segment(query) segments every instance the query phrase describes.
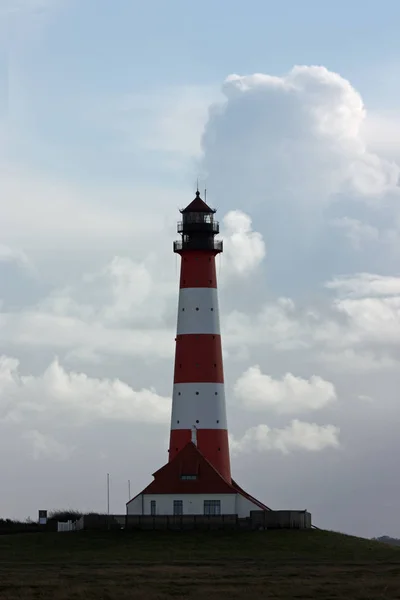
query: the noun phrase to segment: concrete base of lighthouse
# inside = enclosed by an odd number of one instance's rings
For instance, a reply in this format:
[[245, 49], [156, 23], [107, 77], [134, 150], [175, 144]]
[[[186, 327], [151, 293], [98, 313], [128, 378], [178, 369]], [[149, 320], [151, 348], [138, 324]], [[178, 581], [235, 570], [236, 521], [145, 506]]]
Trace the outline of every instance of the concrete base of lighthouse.
[[240, 488], [233, 480], [227, 481], [221, 475], [202, 454], [194, 443], [190, 442], [174, 458], [155, 473], [153, 482], [127, 503], [127, 515], [134, 515], [237, 515], [241, 518], [250, 516], [250, 511], [271, 510]]

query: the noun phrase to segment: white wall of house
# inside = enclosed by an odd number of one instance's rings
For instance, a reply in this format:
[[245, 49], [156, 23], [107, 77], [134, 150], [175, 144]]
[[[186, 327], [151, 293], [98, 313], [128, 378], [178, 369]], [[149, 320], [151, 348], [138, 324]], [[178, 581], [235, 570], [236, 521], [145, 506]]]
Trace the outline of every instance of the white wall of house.
[[145, 494], [134, 498], [127, 506], [127, 514], [143, 515], [151, 515], [151, 502], [155, 501], [155, 515], [173, 515], [174, 511], [174, 500], [182, 500], [183, 515], [204, 515], [204, 500], [220, 500], [221, 514], [236, 514], [240, 517], [248, 517], [251, 510], [259, 510], [259, 507], [246, 498], [238, 494], [153, 494], [155, 495]]
[[251, 511], [256, 510], [260, 510], [259, 506], [255, 504], [250, 500], [240, 494], [237, 494], [236, 505], [236, 513], [240, 518], [249, 517]]
[[143, 515], [143, 495], [141, 494], [131, 500], [127, 505], [127, 514]]
[[151, 515], [151, 501], [155, 501], [155, 511], [156, 515], [173, 515], [174, 511], [174, 500], [181, 500], [183, 504], [183, 515], [204, 515], [204, 500], [220, 500], [221, 514], [236, 514], [236, 494], [165, 494], [146, 495], [143, 498], [144, 511], [142, 514], [142, 495], [127, 504], [127, 514], [138, 514]]

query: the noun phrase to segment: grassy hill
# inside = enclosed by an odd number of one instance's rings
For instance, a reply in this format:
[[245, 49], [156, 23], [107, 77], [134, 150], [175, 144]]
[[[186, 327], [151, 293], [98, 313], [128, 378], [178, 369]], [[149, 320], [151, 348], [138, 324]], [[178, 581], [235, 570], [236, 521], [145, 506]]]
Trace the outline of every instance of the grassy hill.
[[162, 600], [168, 598], [179, 600], [264, 599], [314, 598], [326, 600], [372, 600], [400, 598], [400, 549], [376, 542], [329, 532], [311, 530], [306, 531], [234, 532], [132, 532], [100, 533], [84, 532], [56, 534], [21, 534], [0, 536], [0, 598], [5, 600], [28, 599], [124, 600], [131, 599]]

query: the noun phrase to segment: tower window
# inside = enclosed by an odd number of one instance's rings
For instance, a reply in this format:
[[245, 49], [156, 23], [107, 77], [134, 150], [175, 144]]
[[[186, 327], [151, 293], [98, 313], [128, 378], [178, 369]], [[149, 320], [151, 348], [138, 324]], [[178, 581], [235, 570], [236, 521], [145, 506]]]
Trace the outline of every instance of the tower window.
[[186, 308], [182, 308], [182, 311], [186, 310], [184, 309]]
[[178, 392], [179, 397], [181, 394], [181, 392]]
[[218, 364], [214, 363], [214, 367], [217, 367], [217, 365]]
[[199, 311], [199, 307], [196, 307], [196, 311]]
[[218, 392], [215, 392], [215, 395], [218, 395]]
[[199, 393], [200, 392], [196, 391], [196, 395], [199, 395]]
[[177, 420], [177, 424], [181, 423], [179, 422], [181, 421]]
[[217, 420], [216, 422], [218, 425], [219, 421], [219, 420]]
[[215, 309], [212, 308], [209, 310], [213, 311]]
[[196, 420], [196, 423], [199, 423], [199, 420]]

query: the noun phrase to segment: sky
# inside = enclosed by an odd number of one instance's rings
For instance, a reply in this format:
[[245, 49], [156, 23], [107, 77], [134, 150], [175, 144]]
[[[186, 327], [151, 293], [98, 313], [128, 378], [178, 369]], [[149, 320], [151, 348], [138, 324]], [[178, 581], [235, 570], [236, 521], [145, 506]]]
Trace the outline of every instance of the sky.
[[190, 3], [183, 0], [117, 0], [0, 0], [0, 456], [0, 516], [36, 519], [38, 509], [107, 510], [106, 473], [111, 473], [110, 509], [124, 514], [129, 479], [132, 493], [140, 493], [167, 459], [178, 291], [179, 260], [172, 250], [179, 210], [193, 199], [197, 181], [218, 214], [225, 251], [217, 261], [227, 401], [233, 476], [240, 485], [274, 509], [309, 509], [317, 526], [362, 536], [399, 535], [398, 498], [400, 325], [400, 157], [399, 4], [393, 0], [353, 2], [239, 0]]

